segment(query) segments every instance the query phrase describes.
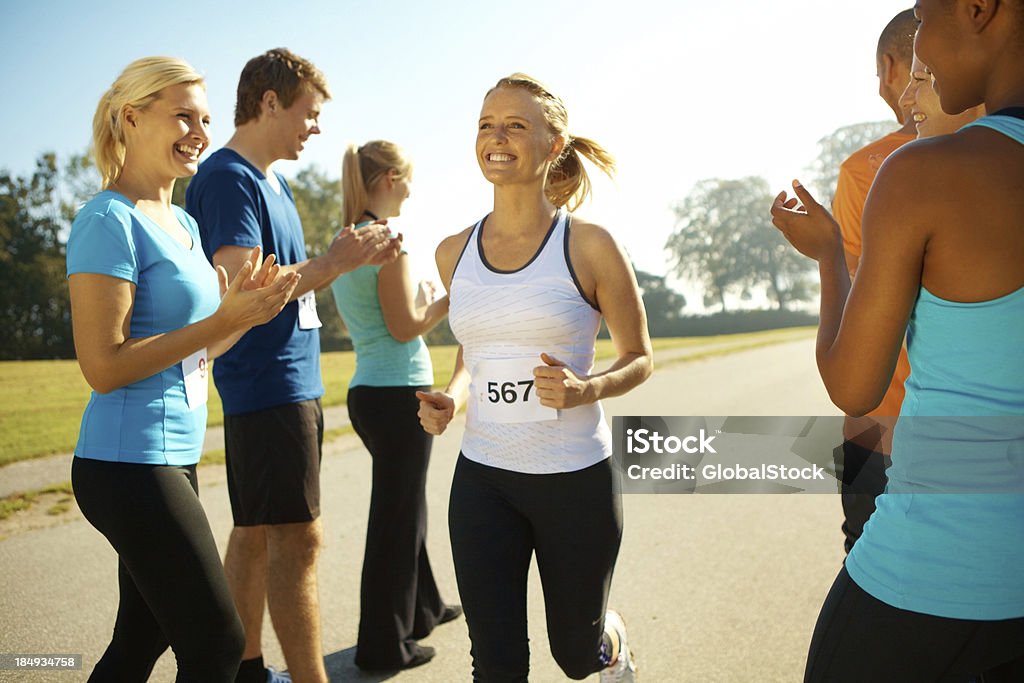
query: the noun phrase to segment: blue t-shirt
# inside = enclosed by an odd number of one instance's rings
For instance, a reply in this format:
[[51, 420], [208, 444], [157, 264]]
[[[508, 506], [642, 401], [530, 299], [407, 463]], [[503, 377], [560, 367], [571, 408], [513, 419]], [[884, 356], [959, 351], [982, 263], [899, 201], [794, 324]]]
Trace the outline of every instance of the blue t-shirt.
[[[174, 206], [178, 220], [191, 236], [192, 248], [186, 248], [118, 193], [104, 190], [82, 207], [73, 223], [67, 246], [67, 274], [86, 273], [108, 275], [135, 283], [136, 289], [130, 324], [130, 337], [146, 337], [178, 329], [214, 314], [220, 302], [217, 275], [204, 256], [197, 224], [187, 213]], [[206, 426], [207, 410], [205, 403], [190, 411], [186, 398], [181, 362], [152, 376], [104, 394], [93, 392], [83, 415], [75, 456], [106, 461], [169, 465], [191, 465], [199, 461]]]
[[[221, 148], [201, 164], [186, 193], [186, 208], [198, 222], [206, 255], [210, 261], [221, 246], [261, 247], [264, 255], [275, 254], [278, 264], [291, 265], [307, 260], [303, 231], [290, 189], [283, 177], [277, 174], [281, 192], [275, 192], [263, 174], [232, 149]], [[270, 322], [252, 329], [215, 363], [213, 374], [226, 414], [237, 415], [317, 398], [323, 395], [320, 368], [320, 343], [317, 329], [301, 330], [298, 324], [298, 301], [292, 301]]]
[[348, 329], [356, 355], [356, 368], [349, 386], [428, 386], [434, 384], [430, 355], [421, 336], [407, 342], [400, 342], [390, 335], [384, 320], [378, 294], [378, 279], [381, 266], [367, 265], [339, 276], [331, 285], [335, 303]]

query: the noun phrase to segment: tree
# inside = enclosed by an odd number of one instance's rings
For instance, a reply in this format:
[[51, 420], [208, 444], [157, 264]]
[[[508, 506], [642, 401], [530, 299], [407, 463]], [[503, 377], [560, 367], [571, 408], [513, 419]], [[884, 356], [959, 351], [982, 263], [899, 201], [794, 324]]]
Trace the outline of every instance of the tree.
[[60, 237], [65, 228], [58, 191], [59, 178], [56, 154], [47, 153], [40, 156], [32, 176], [22, 177], [0, 172], [0, 323], [4, 331], [0, 355], [2, 359], [34, 359], [70, 357], [74, 354], [70, 325], [70, 305], [66, 280], [65, 246]]
[[647, 315], [649, 331], [652, 336], [671, 336], [674, 325], [682, 316], [682, 312], [687, 303], [684, 295], [674, 290], [667, 285], [665, 278], [634, 268], [638, 284], [642, 293], [642, 298]]
[[814, 190], [820, 203], [827, 207], [831, 202], [836, 190], [839, 168], [842, 162], [854, 152], [872, 142], [896, 130], [897, 124], [891, 121], [874, 121], [854, 124], [842, 127], [818, 141], [818, 156], [808, 169], [811, 175], [809, 184]]
[[765, 179], [757, 176], [736, 180], [711, 179], [700, 181], [686, 198], [676, 205], [677, 228], [665, 245], [675, 258], [674, 272], [704, 285], [706, 305], [715, 301], [725, 310], [727, 293], [747, 294], [751, 288], [766, 287], [771, 298], [783, 310], [789, 302], [809, 299], [811, 292], [807, 279], [811, 264], [790, 247], [770, 222], [769, 208], [774, 198]]

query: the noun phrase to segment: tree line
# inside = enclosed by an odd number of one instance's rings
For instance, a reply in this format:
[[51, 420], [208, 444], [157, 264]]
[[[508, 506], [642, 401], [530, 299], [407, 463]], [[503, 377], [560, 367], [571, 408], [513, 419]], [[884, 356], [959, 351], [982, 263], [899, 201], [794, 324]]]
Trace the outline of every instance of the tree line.
[[[722, 333], [776, 325], [805, 324], [814, 318], [786, 311], [792, 303], [810, 300], [815, 293], [808, 261], [789, 249], [770, 223], [768, 211], [773, 195], [764, 178], [750, 177], [732, 180], [710, 179], [699, 181], [689, 194], [675, 205], [676, 226], [665, 247], [672, 257], [672, 273], [703, 286], [705, 307], [718, 306], [722, 315], [709, 319], [683, 316], [686, 298], [667, 284], [665, 276], [637, 271], [653, 337]], [[62, 164], [55, 153], [43, 153], [30, 174], [18, 175], [0, 169], [0, 325], [0, 360], [74, 358], [65, 256], [66, 241], [74, 214], [99, 188], [99, 177], [87, 154], [70, 155]], [[317, 167], [309, 165], [289, 181], [306, 234], [307, 250], [311, 255], [323, 252], [342, 225], [340, 183]], [[808, 170], [818, 197], [831, 198], [840, 162], [854, 150], [891, 130], [892, 124], [865, 123], [841, 128], [819, 141], [819, 155]], [[350, 349], [350, 343], [329, 288], [318, 293], [322, 346], [326, 350]], [[726, 296], [746, 297], [763, 287], [780, 312], [775, 316], [756, 315], [745, 321], [726, 313]], [[445, 321], [427, 336], [428, 343], [442, 344], [456, 341]], [[172, 200], [183, 207], [188, 178], [177, 182]]]

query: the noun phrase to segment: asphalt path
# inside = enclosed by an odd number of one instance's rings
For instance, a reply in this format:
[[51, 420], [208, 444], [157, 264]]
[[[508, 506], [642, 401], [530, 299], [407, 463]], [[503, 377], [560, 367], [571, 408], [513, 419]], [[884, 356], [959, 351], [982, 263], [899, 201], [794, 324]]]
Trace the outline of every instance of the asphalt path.
[[[817, 611], [842, 561], [841, 510], [836, 495], [624, 495], [625, 532], [610, 601], [625, 617], [644, 681], [799, 681]], [[115, 554], [100, 535], [72, 509], [65, 523], [16, 534], [0, 542], [0, 653], [83, 653], [86, 670], [74, 672], [0, 672], [0, 680], [83, 681], [108, 640], [117, 603]], [[436, 647], [439, 655], [427, 665], [406, 672], [366, 675], [352, 665], [357, 625], [360, 567], [369, 497], [370, 459], [355, 437], [345, 437], [327, 444], [322, 468], [323, 514], [326, 541], [319, 572], [324, 645], [331, 681], [415, 681], [447, 683], [470, 680], [469, 643], [463, 619], [438, 628], [424, 643]], [[659, 368], [647, 383], [628, 395], [605, 402], [606, 415], [836, 415], [814, 368], [812, 339]], [[428, 548], [443, 597], [458, 601], [446, 527], [447, 497], [462, 430], [461, 416], [435, 444], [428, 482], [429, 529]], [[540, 581], [533, 570], [530, 579], [531, 682], [565, 681], [548, 650]], [[231, 521], [222, 467], [200, 467], [201, 496], [219, 546], [225, 547]], [[285, 664], [268, 619], [264, 634], [264, 655], [269, 664]], [[170, 651], [158, 662], [151, 681], [173, 681], [175, 668]]]

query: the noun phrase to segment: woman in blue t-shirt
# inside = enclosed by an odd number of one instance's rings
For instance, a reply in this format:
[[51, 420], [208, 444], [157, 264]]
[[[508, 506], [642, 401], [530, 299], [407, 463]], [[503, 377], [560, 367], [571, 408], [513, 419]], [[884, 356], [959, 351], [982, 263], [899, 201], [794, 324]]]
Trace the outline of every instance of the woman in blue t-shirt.
[[[417, 289], [411, 280], [408, 254], [403, 251], [394, 262], [381, 266], [364, 266], [337, 278], [331, 286], [336, 304], [347, 326], [356, 354], [356, 370], [349, 386], [347, 402], [351, 423], [373, 458], [372, 490], [361, 582], [360, 619], [355, 663], [364, 670], [407, 669], [431, 660], [434, 649], [416, 642], [427, 636], [436, 625], [459, 617], [462, 608], [443, 604], [433, 577], [425, 545], [426, 527], [425, 482], [433, 438], [419, 427], [417, 390], [429, 389], [433, 382], [432, 362], [422, 337], [448, 314], [448, 296], [434, 298], [428, 284]], [[344, 223], [360, 226], [399, 216], [403, 201], [409, 196], [412, 168], [399, 146], [387, 141], [371, 141], [360, 147], [349, 145], [343, 160]]]
[[254, 273], [259, 251], [229, 285], [223, 268], [215, 272], [206, 261], [195, 220], [170, 202], [175, 179], [196, 174], [199, 156], [208, 145], [209, 114], [203, 78], [188, 64], [177, 59], [153, 56], [132, 62], [100, 100], [94, 119], [93, 150], [104, 188], [77, 213], [66, 248], [75, 347], [82, 372], [94, 391], [84, 412], [72, 470], [72, 481], [82, 514], [105, 536], [118, 553], [120, 599], [113, 637], [89, 680], [145, 681], [158, 657], [170, 644], [178, 661], [178, 681], [233, 681], [245, 641], [206, 516], [199, 502], [196, 470], [205, 431], [208, 363], [234, 343], [248, 328], [271, 320], [286, 303], [299, 278], [280, 274], [272, 256]]

